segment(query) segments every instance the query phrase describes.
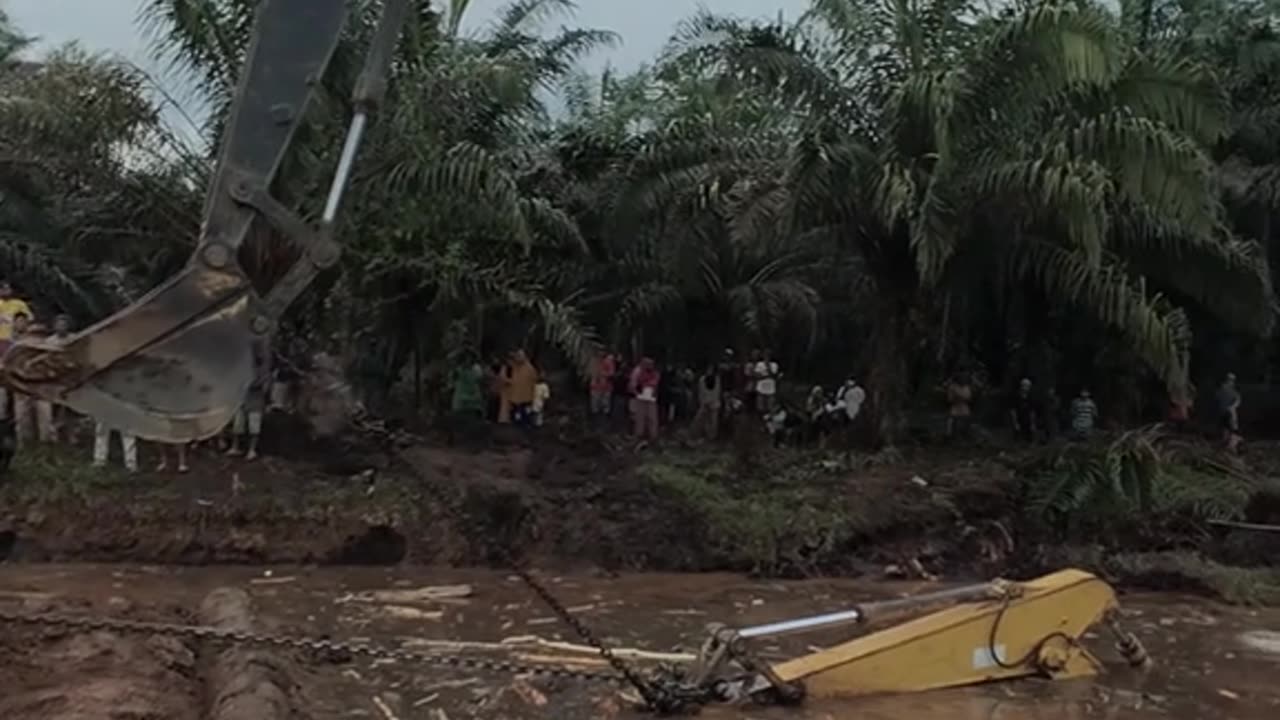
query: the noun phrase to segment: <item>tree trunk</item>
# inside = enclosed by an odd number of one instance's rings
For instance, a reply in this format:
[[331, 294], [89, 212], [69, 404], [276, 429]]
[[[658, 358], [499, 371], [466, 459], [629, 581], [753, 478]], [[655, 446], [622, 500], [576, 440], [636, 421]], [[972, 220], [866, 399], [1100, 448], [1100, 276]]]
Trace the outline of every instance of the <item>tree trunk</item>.
[[880, 320], [872, 334], [871, 365], [866, 385], [872, 441], [879, 448], [892, 448], [901, 436], [906, 424], [908, 369], [907, 355], [910, 330], [909, 311], [902, 307], [883, 307], [879, 316]]

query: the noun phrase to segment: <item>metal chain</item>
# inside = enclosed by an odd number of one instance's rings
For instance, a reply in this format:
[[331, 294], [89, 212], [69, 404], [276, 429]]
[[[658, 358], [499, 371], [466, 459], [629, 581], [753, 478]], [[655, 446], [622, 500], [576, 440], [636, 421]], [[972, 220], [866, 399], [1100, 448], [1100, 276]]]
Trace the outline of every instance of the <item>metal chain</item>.
[[222, 630], [206, 626], [140, 621], [104, 617], [74, 616], [52, 613], [23, 613], [0, 609], [0, 622], [26, 626], [58, 628], [83, 632], [107, 631], [121, 633], [146, 634], [213, 642], [266, 646], [279, 649], [324, 652], [346, 652], [352, 655], [421, 663], [441, 667], [519, 675], [531, 675], [616, 684], [620, 678], [610, 672], [593, 671], [546, 665], [529, 665], [487, 658], [437, 654], [398, 648], [391, 648], [362, 643], [303, 637]]
[[[498, 550], [513, 572], [558, 618], [574, 631], [582, 641], [592, 646], [617, 674], [635, 689], [649, 708], [663, 714], [682, 712], [697, 703], [694, 696], [698, 694], [690, 689], [677, 688], [665, 683], [654, 682], [643, 677], [599, 638], [540, 582], [534, 577], [522, 560], [516, 557], [506, 545], [499, 545]], [[460, 513], [446, 493], [439, 485], [423, 475], [398, 449], [400, 443], [412, 439], [412, 435], [403, 431], [393, 432], [382, 423], [359, 417], [358, 426], [384, 440], [389, 456], [404, 466], [414, 475], [422, 479], [426, 490], [459, 526], [466, 525]]]

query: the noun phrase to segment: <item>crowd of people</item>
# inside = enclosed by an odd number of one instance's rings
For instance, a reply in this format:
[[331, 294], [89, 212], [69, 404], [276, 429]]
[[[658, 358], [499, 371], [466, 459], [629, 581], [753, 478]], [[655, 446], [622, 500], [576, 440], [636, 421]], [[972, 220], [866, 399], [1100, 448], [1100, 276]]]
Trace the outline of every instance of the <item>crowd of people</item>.
[[[655, 441], [671, 425], [684, 425], [709, 441], [727, 436], [739, 418], [755, 415], [778, 444], [811, 440], [822, 443], [859, 419], [867, 395], [853, 377], [831, 391], [815, 385], [804, 408], [793, 408], [780, 398], [781, 369], [768, 350], [757, 350], [741, 361], [732, 349], [726, 349], [718, 362], [709, 363], [698, 373], [688, 366], [662, 365], [646, 355], [629, 364], [619, 353], [604, 350], [595, 357], [586, 380], [589, 417], [599, 424], [626, 425], [641, 442]], [[451, 409], [455, 418], [487, 419], [495, 423], [529, 427], [544, 425], [552, 390], [544, 373], [538, 370], [524, 350], [516, 350], [505, 358], [494, 360], [488, 368], [472, 357], [459, 364], [451, 376]]]
[[[869, 393], [854, 376], [835, 386], [811, 385], [805, 397], [802, 388], [791, 384], [792, 394], [783, 393], [782, 368], [768, 350], [755, 350], [741, 360], [733, 349], [725, 349], [717, 361], [705, 364], [699, 372], [686, 365], [660, 365], [653, 357], [643, 356], [630, 363], [619, 353], [603, 349], [593, 360], [585, 381], [588, 414], [596, 424], [627, 428], [641, 442], [655, 441], [668, 427], [683, 426], [691, 436], [711, 441], [731, 437], [744, 418], [758, 419], [776, 445], [829, 445], [833, 439], [845, 447], [853, 446], [864, 417]], [[460, 365], [451, 380], [454, 415], [520, 426], [541, 426], [545, 421], [552, 388], [524, 350], [516, 350], [504, 359], [495, 359], [488, 368], [473, 360]], [[1090, 389], [1082, 386], [1065, 405], [1051, 384], [1042, 393], [1030, 377], [1022, 377], [1009, 392], [994, 395], [1009, 436], [1016, 442], [1031, 443], [1060, 438], [1087, 440], [1101, 427], [1102, 413]], [[959, 372], [940, 385], [946, 414], [945, 438], [959, 442], [972, 442], [975, 430], [975, 406], [983, 389], [968, 372]], [[1214, 397], [1222, 441], [1231, 450], [1238, 448], [1240, 395], [1234, 375], [1228, 373]], [[1174, 429], [1186, 429], [1194, 405], [1195, 389], [1170, 399], [1167, 421]]]
[[[642, 444], [657, 440], [665, 429], [683, 425], [691, 436], [711, 441], [733, 436], [737, 427], [762, 426], [776, 445], [828, 445], [833, 439], [850, 448], [863, 419], [869, 393], [852, 375], [835, 387], [791, 385], [792, 395], [782, 393], [784, 372], [769, 350], [757, 349], [741, 359], [733, 349], [725, 348], [718, 359], [696, 370], [687, 365], [660, 364], [650, 355], [630, 361], [617, 352], [602, 349], [593, 360], [585, 380], [588, 415], [593, 423], [627, 428]], [[450, 377], [452, 418], [457, 422], [485, 420], [522, 427], [542, 427], [551, 408], [551, 383], [522, 348], [484, 365], [472, 356], [457, 364]], [[1065, 409], [1053, 386], [1038, 393], [1032, 378], [1023, 377], [1003, 402], [1010, 434], [1020, 442], [1036, 442], [1060, 436], [1063, 418], [1070, 438], [1086, 439], [1095, 432], [1102, 413], [1088, 388], [1081, 388]], [[273, 373], [274, 357], [267, 340], [259, 338], [252, 345], [253, 379], [243, 402], [222, 434], [210, 442], [220, 451], [252, 461], [258, 457], [264, 412], [287, 407], [287, 386], [281, 373]], [[77, 420], [67, 408], [0, 387], [0, 419], [11, 423], [17, 452], [33, 443], [74, 443]], [[72, 330], [70, 317], [59, 313], [48, 326], [38, 323], [29, 303], [15, 295], [10, 284], [0, 280], [0, 354], [18, 339], [34, 337], [68, 338]], [[976, 401], [981, 389], [969, 373], [958, 373], [941, 385], [946, 411], [945, 437], [965, 441], [973, 436]], [[1227, 374], [1213, 396], [1222, 440], [1233, 451], [1241, 442], [1239, 419], [1241, 397], [1234, 374]], [[93, 465], [101, 467], [108, 463], [113, 437], [118, 435], [125, 469], [138, 471], [138, 439], [96, 421], [93, 425]], [[188, 445], [158, 446], [157, 470], [189, 471]], [[1196, 391], [1192, 388], [1170, 400], [1167, 422], [1184, 430], [1191, 417]]]
[[[1009, 429], [1016, 440], [1025, 443], [1048, 441], [1063, 435], [1061, 423], [1065, 417], [1067, 424], [1065, 436], [1072, 439], [1085, 440], [1093, 436], [1100, 426], [1101, 411], [1089, 388], [1081, 387], [1068, 405], [1064, 408], [1056, 389], [1050, 385], [1044, 392], [1038, 392], [1032, 378], [1022, 377], [1005, 404]], [[1214, 431], [1229, 451], [1237, 451], [1243, 438], [1240, 429], [1240, 411], [1242, 396], [1234, 373], [1226, 373], [1213, 396], [1215, 425]], [[946, 433], [949, 438], [970, 438], [976, 388], [973, 379], [967, 374], [958, 374], [945, 384], [948, 412]], [[1189, 430], [1195, 404], [1196, 388], [1191, 386], [1170, 395], [1164, 423], [1176, 432], [1184, 433]]]
[[[0, 420], [12, 424], [15, 453], [36, 444], [76, 444], [80, 419], [69, 408], [0, 386]], [[221, 437], [212, 442], [229, 455], [243, 455], [249, 462], [257, 458], [263, 413], [272, 395], [271, 351], [264, 340], [253, 346], [254, 377], [244, 402]], [[0, 356], [17, 340], [32, 338], [65, 339], [72, 333], [71, 318], [63, 313], [55, 315], [50, 326], [38, 322], [29, 302], [16, 296], [10, 283], [0, 280]], [[92, 464], [96, 467], [105, 467], [111, 454], [112, 439], [118, 436], [122, 463], [129, 472], [138, 472], [139, 466], [137, 437], [98, 422], [93, 422]], [[187, 446], [158, 444], [158, 472], [172, 468], [184, 473], [189, 470]]]
[[[272, 353], [267, 341], [263, 339], [255, 339], [251, 346], [253, 369], [253, 376], [244, 400], [220, 435], [204, 442], [212, 448], [229, 456], [243, 456], [246, 461], [255, 461], [259, 455], [259, 446], [264, 414], [269, 408], [284, 408], [279, 383], [273, 382]], [[138, 472], [137, 438], [129, 434], [95, 421], [93, 451], [93, 466], [102, 468], [107, 464], [110, 453], [110, 441], [113, 434], [119, 435], [124, 467], [130, 472]], [[158, 458], [156, 472], [165, 472], [171, 468], [181, 474], [190, 470], [188, 449], [198, 443], [182, 443], [176, 444], [156, 443]]]

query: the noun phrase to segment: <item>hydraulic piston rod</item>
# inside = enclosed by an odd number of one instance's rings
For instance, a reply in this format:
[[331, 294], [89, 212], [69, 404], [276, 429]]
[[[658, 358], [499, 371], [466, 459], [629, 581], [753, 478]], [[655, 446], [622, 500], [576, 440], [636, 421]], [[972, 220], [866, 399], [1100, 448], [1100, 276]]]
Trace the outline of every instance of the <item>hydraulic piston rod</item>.
[[862, 621], [864, 616], [860, 610], [855, 608], [849, 610], [836, 612], [805, 618], [783, 621], [739, 629], [738, 636], [749, 639], [754, 638], [786, 635], [812, 631], [820, 629], [856, 624]]
[[746, 639], [787, 635], [858, 624], [876, 616], [915, 611], [942, 603], [955, 603], [1002, 597], [1010, 591], [1011, 586], [1000, 581], [951, 589], [902, 599], [862, 604], [849, 609], [804, 618], [782, 621], [739, 629], [736, 635]]

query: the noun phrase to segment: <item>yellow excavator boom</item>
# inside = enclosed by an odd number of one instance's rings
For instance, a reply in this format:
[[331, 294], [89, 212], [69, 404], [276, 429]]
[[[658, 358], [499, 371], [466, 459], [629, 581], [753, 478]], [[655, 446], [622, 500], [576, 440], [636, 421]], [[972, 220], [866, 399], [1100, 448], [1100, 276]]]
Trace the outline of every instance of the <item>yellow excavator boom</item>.
[[[785, 701], [804, 697], [844, 697], [893, 692], [915, 692], [1031, 676], [1066, 679], [1097, 675], [1103, 664], [1084, 646], [1083, 639], [1089, 628], [1103, 623], [1116, 635], [1117, 646], [1132, 665], [1144, 665], [1150, 662], [1137, 638], [1119, 628], [1116, 592], [1104, 580], [1081, 570], [1067, 569], [1023, 583], [999, 581], [900, 600], [869, 604], [834, 613], [740, 629], [713, 626], [694, 672], [694, 682], [718, 686], [724, 699], [738, 699], [770, 693]], [[761, 663], [753, 657], [749, 644], [758, 639], [802, 632], [833, 631], [842, 626], [859, 625], [884, 615], [918, 610], [944, 602], [956, 604], [812, 653], [772, 665]], [[745, 676], [731, 677], [730, 661], [747, 672]]]

